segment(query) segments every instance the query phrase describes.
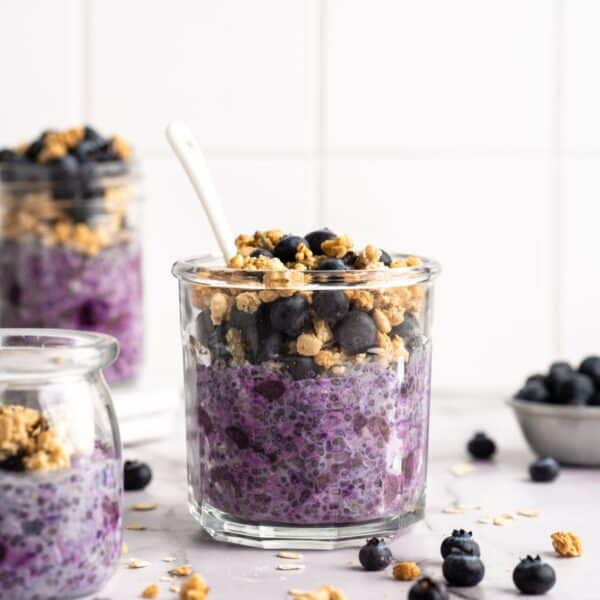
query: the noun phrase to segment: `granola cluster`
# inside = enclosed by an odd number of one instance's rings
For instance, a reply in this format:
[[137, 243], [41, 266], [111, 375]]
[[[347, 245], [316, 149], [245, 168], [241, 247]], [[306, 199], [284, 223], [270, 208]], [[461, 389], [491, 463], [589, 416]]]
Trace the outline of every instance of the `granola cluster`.
[[293, 600], [347, 600], [346, 594], [342, 591], [330, 585], [323, 585], [319, 588], [312, 591], [306, 591], [291, 589], [289, 592]]
[[179, 595], [180, 600], [205, 600], [210, 590], [205, 581], [199, 574], [193, 574], [182, 584]]
[[557, 554], [563, 557], [578, 557], [582, 555], [583, 549], [580, 538], [575, 534], [571, 532], [556, 532], [551, 535], [552, 543], [553, 547]]
[[70, 467], [70, 452], [66, 445], [59, 438], [55, 430], [50, 427], [44, 417], [39, 411], [16, 405], [6, 405], [0, 407], [0, 469], [7, 469], [17, 471], [26, 469], [30, 471], [39, 470], [55, 470]]

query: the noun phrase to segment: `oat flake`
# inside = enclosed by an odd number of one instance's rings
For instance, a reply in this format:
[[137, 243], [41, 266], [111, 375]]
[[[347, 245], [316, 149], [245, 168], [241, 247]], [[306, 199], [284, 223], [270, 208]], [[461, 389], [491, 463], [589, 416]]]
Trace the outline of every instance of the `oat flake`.
[[286, 564], [280, 564], [276, 566], [276, 570], [281, 571], [288, 571], [303, 570], [306, 566], [302, 564], [292, 564], [288, 563]]
[[454, 465], [451, 469], [451, 473], [457, 477], [468, 475], [476, 470], [472, 464], [468, 463], [461, 463]]
[[157, 504], [153, 502], [139, 502], [141, 503], [136, 503], [131, 507], [135, 511], [149, 511], [153, 510], [157, 508]]
[[150, 562], [133, 558], [127, 563], [127, 567], [130, 569], [136, 569], [148, 567], [150, 564]]
[[147, 529], [147, 527], [143, 525], [139, 524], [129, 524], [131, 525], [127, 525], [126, 528], [127, 530], [136, 531], [142, 531]]
[[277, 557], [287, 559], [298, 560], [303, 559], [303, 555], [299, 553], [286, 551], [281, 551], [276, 554]]

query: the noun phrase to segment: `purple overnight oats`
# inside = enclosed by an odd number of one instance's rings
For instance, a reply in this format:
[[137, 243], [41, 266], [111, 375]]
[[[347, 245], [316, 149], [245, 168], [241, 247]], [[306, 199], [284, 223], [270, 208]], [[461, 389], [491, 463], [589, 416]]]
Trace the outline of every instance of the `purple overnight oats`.
[[367, 536], [392, 534], [423, 516], [427, 462], [431, 348], [430, 332], [431, 282], [439, 270], [435, 262], [406, 255], [391, 256], [373, 245], [354, 252], [350, 238], [323, 229], [301, 238], [273, 230], [236, 238], [237, 253], [225, 268], [216, 260], [192, 259], [175, 264], [174, 273], [179, 277], [186, 385], [188, 478], [191, 511], [208, 533], [218, 539], [262, 547], [334, 547], [363, 540]]
[[119, 137], [105, 138], [89, 127], [77, 127], [61, 132], [47, 131], [35, 141], [16, 150], [0, 150], [0, 327], [17, 327], [69, 328], [108, 333], [119, 339], [121, 350], [119, 358], [105, 373], [110, 383], [126, 382], [135, 378], [141, 366], [143, 342], [141, 247], [137, 226], [139, 207], [136, 187], [137, 173], [129, 146]]

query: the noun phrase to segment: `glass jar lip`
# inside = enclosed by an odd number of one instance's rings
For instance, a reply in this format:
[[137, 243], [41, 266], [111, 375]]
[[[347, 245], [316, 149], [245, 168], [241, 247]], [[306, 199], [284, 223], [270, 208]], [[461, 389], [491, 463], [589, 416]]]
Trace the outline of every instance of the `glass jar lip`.
[[[176, 262], [172, 268], [173, 275], [182, 281], [196, 285], [216, 287], [226, 287], [258, 290], [299, 288], [307, 291], [332, 288], [339, 289], [347, 288], [360, 289], [398, 287], [403, 287], [431, 281], [436, 278], [441, 271], [439, 263], [432, 259], [412, 254], [398, 253], [390, 253], [392, 260], [415, 257], [422, 261], [419, 265], [408, 267], [377, 269], [354, 269], [345, 271], [325, 270], [308, 270], [298, 271], [289, 269], [284, 271], [258, 270], [245, 270], [226, 267], [222, 256], [214, 255], [203, 255], [185, 258]], [[265, 275], [269, 278], [268, 284], [265, 283]]]
[[89, 372], [104, 368], [116, 360], [119, 350], [118, 341], [110, 335], [94, 332], [59, 329], [0, 328], [0, 381], [24, 378], [45, 378], [77, 373]]

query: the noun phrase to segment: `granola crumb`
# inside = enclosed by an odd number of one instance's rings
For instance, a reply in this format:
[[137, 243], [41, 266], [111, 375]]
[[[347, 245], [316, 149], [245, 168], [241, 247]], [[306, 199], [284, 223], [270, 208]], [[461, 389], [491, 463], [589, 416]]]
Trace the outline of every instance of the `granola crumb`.
[[121, 555], [127, 555], [129, 550], [127, 544], [124, 542], [123, 541], [121, 548]]
[[147, 527], [143, 525], [139, 524], [130, 524], [125, 527], [126, 530], [135, 531], [143, 531], [147, 529]]
[[541, 515], [541, 511], [537, 510], [528, 509], [524, 510], [521, 510], [517, 511], [517, 515], [526, 517], [533, 518], [537, 517]]
[[372, 316], [376, 326], [379, 331], [387, 335], [391, 330], [392, 326], [388, 318], [384, 312], [381, 309], [377, 308], [373, 310]]
[[581, 540], [577, 535], [572, 532], [556, 532], [551, 534], [551, 536], [553, 547], [557, 554], [563, 557], [577, 557], [582, 555], [583, 551]]
[[180, 600], [204, 600], [209, 593], [209, 589], [201, 575], [195, 574], [189, 577], [181, 586], [179, 592], [180, 596]]
[[421, 570], [415, 562], [401, 562], [394, 565], [393, 570], [393, 576], [396, 580], [403, 581], [411, 581], [418, 578], [421, 574]]
[[348, 600], [344, 592], [329, 585], [323, 585], [315, 591], [304, 591], [296, 589], [291, 589], [287, 592], [292, 596], [292, 600]]
[[323, 344], [321, 340], [317, 336], [313, 334], [303, 333], [297, 338], [296, 343], [297, 352], [301, 355], [306, 356], [315, 356], [319, 353], [321, 349]]
[[242, 364], [245, 359], [245, 350], [243, 341], [242, 337], [242, 333], [239, 329], [235, 328], [230, 328], [227, 332], [225, 336], [227, 343], [229, 344], [234, 362], [238, 364]]
[[347, 292], [349, 296], [351, 303], [354, 307], [369, 312], [373, 309], [374, 303], [374, 298], [372, 293], [366, 290], [355, 290], [357, 291]]
[[156, 509], [158, 505], [156, 503], [152, 502], [141, 502], [133, 504], [132, 509], [135, 511], [151, 511]]
[[165, 582], [171, 582], [173, 581], [173, 577], [166, 575], [159, 577], [159, 579], [160, 581]]
[[177, 557], [170, 556], [166, 556], [161, 559], [161, 560], [168, 563], [175, 562], [176, 558]]
[[212, 297], [210, 301], [210, 312], [211, 320], [214, 325], [221, 325], [231, 306], [231, 300], [228, 296], [221, 292], [216, 292]]
[[343, 355], [341, 353], [328, 350], [322, 350], [315, 355], [314, 359], [317, 365], [321, 366], [327, 369], [329, 369], [337, 365], [340, 365], [343, 359]]
[[243, 312], [252, 314], [256, 312], [261, 305], [261, 301], [259, 295], [255, 292], [242, 292], [236, 296], [235, 300], [235, 304], [237, 309]]
[[321, 248], [324, 254], [331, 257], [340, 258], [344, 257], [353, 247], [353, 243], [349, 236], [343, 235], [342, 236], [338, 236], [332, 240], [326, 240], [321, 244]]
[[316, 336], [323, 344], [327, 344], [329, 342], [333, 340], [333, 333], [328, 323], [323, 320], [317, 319], [319, 320], [315, 320], [313, 324]]
[[168, 573], [175, 576], [182, 577], [188, 576], [192, 573], [192, 569], [190, 564], [186, 564], [179, 566], [169, 570]]
[[150, 562], [144, 560], [136, 559], [132, 558], [127, 564], [128, 569], [136, 569], [145, 568], [149, 566]]
[[297, 571], [305, 569], [305, 565], [297, 563], [297, 564], [284, 563], [276, 565], [276, 570], [281, 571]]
[[154, 599], [158, 597], [160, 592], [160, 588], [158, 584], [152, 584], [145, 588], [142, 593], [140, 597], [147, 599]]
[[367, 245], [364, 250], [357, 254], [355, 263], [358, 268], [363, 269], [372, 269], [381, 268], [384, 266], [380, 261], [382, 251], [374, 246], [370, 245]]
[[451, 471], [452, 474], [457, 477], [461, 477], [473, 473], [476, 469], [472, 464], [468, 463], [459, 463], [452, 466]]
[[303, 559], [303, 555], [299, 553], [287, 551], [279, 551], [276, 555], [277, 557], [287, 559], [295, 560], [299, 560]]

